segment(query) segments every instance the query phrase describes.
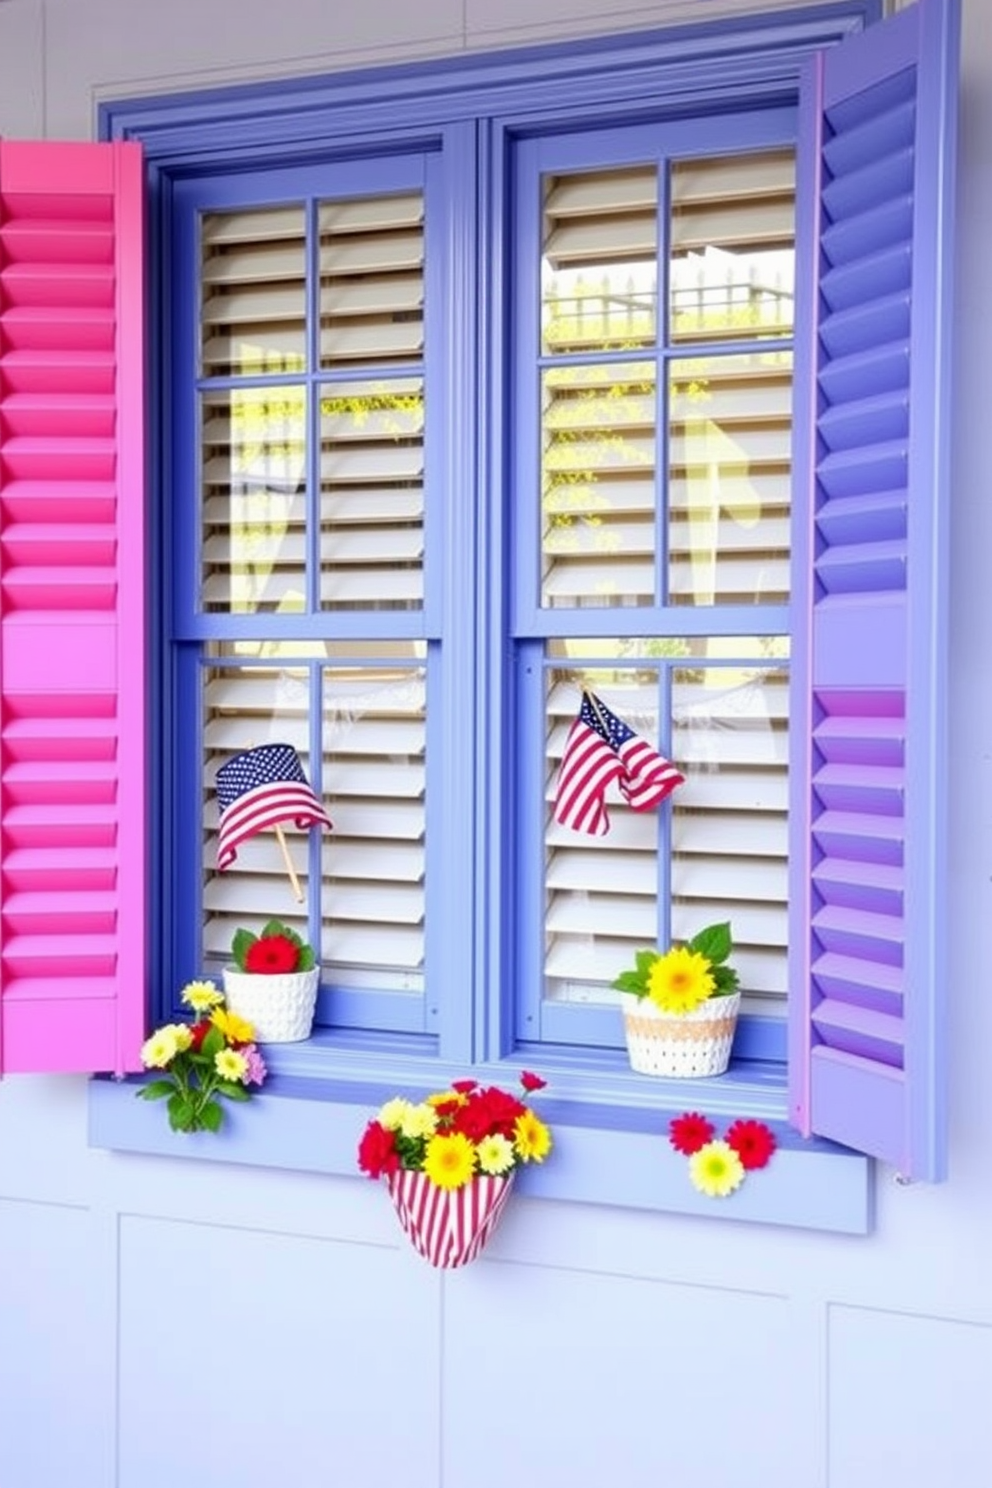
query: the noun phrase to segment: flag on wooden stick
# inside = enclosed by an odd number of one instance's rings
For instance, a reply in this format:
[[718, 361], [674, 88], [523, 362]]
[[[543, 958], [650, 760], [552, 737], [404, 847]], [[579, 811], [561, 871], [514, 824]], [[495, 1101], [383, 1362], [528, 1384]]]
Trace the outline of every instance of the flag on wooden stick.
[[635, 810], [646, 811], [658, 805], [685, 779], [681, 772], [591, 693], [584, 690], [581, 706], [568, 736], [558, 776], [554, 815], [558, 824], [592, 835], [606, 835], [610, 825], [605, 803], [605, 790], [614, 779], [627, 803]]
[[218, 870], [224, 870], [234, 861], [239, 845], [260, 831], [291, 820], [302, 830], [316, 825], [332, 827], [331, 820], [309, 784], [295, 748], [287, 743], [273, 743], [255, 747], [237, 754], [218, 769], [216, 785], [219, 810]]

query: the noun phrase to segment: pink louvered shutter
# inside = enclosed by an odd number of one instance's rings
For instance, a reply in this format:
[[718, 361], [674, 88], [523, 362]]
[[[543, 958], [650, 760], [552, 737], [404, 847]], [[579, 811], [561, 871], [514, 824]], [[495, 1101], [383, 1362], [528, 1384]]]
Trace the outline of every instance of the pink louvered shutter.
[[136, 1070], [145, 1023], [145, 711], [142, 156], [137, 144], [0, 142], [0, 779], [0, 1072]]

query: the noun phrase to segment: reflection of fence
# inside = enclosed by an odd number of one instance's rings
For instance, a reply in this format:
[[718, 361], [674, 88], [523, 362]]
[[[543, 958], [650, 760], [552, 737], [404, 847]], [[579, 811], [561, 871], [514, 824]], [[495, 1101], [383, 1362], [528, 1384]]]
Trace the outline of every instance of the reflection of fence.
[[[745, 328], [790, 328], [793, 320], [793, 285], [791, 277], [781, 273], [771, 275], [759, 266], [728, 265], [721, 271], [712, 265], [691, 261], [671, 265], [671, 312], [674, 326], [681, 331], [731, 325]], [[578, 341], [623, 342], [653, 336], [656, 316], [657, 284], [631, 274], [623, 284], [613, 275], [605, 274], [597, 281], [585, 279], [570, 280], [566, 288], [554, 280], [546, 287], [544, 299], [545, 337], [548, 343], [568, 344]]]

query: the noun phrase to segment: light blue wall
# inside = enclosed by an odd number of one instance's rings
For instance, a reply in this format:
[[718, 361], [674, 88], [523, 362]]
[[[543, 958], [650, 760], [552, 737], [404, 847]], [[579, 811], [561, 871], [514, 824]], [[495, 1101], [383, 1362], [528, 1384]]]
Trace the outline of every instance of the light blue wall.
[[[992, 1012], [987, 957], [992, 851], [992, 503], [989, 492], [992, 185], [992, 5], [965, 0], [953, 537], [951, 837], [953, 1059], [951, 1180], [941, 1188], [902, 1187], [880, 1174], [877, 1230], [865, 1239], [515, 1199], [486, 1257], [467, 1271], [440, 1278], [402, 1244], [384, 1191], [370, 1182], [113, 1154], [87, 1147], [84, 1080], [12, 1077], [0, 1084], [0, 1488], [153, 1488], [201, 1482], [211, 1488], [835, 1488], [986, 1488], [992, 1478], [987, 1423], [992, 1364]], [[88, 138], [104, 98], [645, 26], [762, 6], [712, 0], [610, 6], [607, 0], [118, 0], [0, 0], [0, 134]]]

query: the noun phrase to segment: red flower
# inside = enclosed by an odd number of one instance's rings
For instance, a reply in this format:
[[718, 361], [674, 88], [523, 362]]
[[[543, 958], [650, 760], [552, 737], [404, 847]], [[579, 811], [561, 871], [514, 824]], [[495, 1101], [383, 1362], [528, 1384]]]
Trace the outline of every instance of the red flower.
[[727, 1131], [726, 1140], [737, 1154], [745, 1170], [753, 1170], [765, 1167], [777, 1147], [775, 1136], [769, 1127], [763, 1122], [749, 1119], [741, 1119], [734, 1122]]
[[466, 1095], [476, 1089], [478, 1082], [472, 1079], [464, 1079], [452, 1082], [451, 1087], [455, 1092]]
[[687, 1113], [672, 1119], [669, 1128], [669, 1140], [676, 1151], [689, 1156], [699, 1151], [713, 1138], [715, 1131], [714, 1124], [698, 1113]]
[[299, 959], [299, 948], [285, 936], [278, 935], [260, 937], [247, 948], [244, 960], [246, 972], [266, 974], [291, 973], [296, 970]]
[[372, 1121], [368, 1125], [360, 1141], [358, 1152], [358, 1165], [371, 1179], [378, 1179], [382, 1174], [396, 1172], [399, 1166], [399, 1155], [395, 1147], [395, 1134], [385, 1128], [377, 1121]]
[[524, 1104], [515, 1097], [496, 1087], [474, 1090], [468, 1097], [467, 1103], [454, 1114], [453, 1130], [462, 1133], [474, 1142], [481, 1141], [484, 1137], [498, 1133], [512, 1139], [516, 1120], [525, 1110]]
[[528, 1071], [522, 1071], [520, 1078], [520, 1082], [524, 1090], [529, 1093], [538, 1091], [546, 1087], [547, 1083], [544, 1079]]
[[199, 1052], [206, 1036], [212, 1026], [211, 1022], [209, 1020], [198, 1022], [190, 1026], [191, 1042], [190, 1048], [194, 1052]]

